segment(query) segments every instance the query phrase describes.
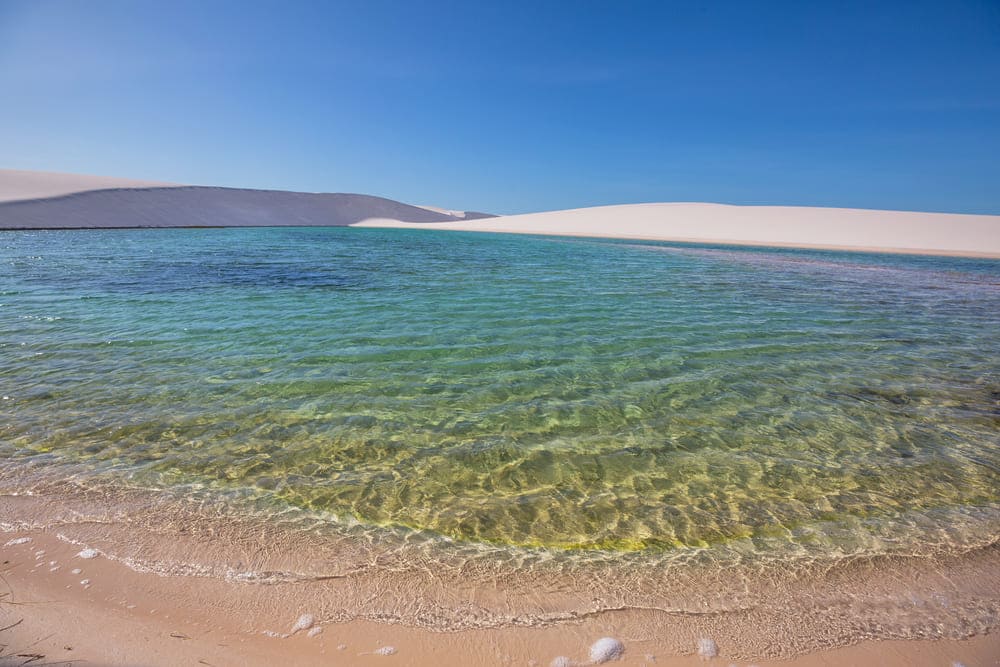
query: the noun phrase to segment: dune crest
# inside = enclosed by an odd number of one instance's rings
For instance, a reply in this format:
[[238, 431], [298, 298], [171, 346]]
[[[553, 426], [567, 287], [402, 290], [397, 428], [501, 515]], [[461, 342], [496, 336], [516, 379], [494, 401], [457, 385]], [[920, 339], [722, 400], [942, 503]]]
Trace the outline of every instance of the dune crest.
[[0, 203], [47, 198], [94, 190], [126, 188], [177, 187], [175, 183], [89, 175], [5, 169], [0, 169]]

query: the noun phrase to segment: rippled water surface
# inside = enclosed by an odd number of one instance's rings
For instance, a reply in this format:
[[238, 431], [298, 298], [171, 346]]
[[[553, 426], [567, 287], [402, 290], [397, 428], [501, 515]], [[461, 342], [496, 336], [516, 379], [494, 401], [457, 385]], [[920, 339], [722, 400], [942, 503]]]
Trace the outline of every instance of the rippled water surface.
[[761, 556], [788, 548], [840, 553], [964, 547], [996, 541], [1000, 485], [1000, 265], [998, 261], [384, 230], [287, 228], [279, 229], [5, 232], [0, 237], [0, 455], [11, 465], [125, 486], [218, 497], [265, 515], [303, 509], [327, 522], [422, 533], [512, 549], [527, 547], [655, 553], [742, 543]]

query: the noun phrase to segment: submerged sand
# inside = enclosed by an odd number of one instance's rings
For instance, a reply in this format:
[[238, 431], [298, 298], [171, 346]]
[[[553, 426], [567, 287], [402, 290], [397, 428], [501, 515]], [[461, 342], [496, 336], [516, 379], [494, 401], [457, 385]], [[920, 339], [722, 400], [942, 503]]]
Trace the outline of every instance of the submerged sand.
[[[766, 246], [875, 251], [1000, 258], [1000, 216], [829, 208], [769, 206], [736, 206], [701, 203], [655, 203], [598, 207], [506, 216], [487, 219], [420, 225], [419, 229], [597, 237]], [[390, 227], [407, 228], [412, 226], [393, 220], [373, 219], [356, 223], [357, 227]]]

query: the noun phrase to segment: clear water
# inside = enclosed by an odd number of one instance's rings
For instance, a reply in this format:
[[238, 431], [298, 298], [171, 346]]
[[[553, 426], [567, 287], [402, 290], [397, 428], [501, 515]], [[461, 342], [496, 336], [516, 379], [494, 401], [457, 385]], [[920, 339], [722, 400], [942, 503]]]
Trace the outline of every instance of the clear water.
[[137, 488], [198, 494], [242, 505], [263, 517], [301, 510], [330, 523], [442, 536], [454, 543], [654, 554], [743, 543], [761, 557], [795, 548], [830, 554], [961, 549], [996, 542], [1000, 506], [1000, 262], [996, 261], [386, 230], [287, 228], [279, 229], [5, 232], [0, 238], [0, 457], [10, 466]]

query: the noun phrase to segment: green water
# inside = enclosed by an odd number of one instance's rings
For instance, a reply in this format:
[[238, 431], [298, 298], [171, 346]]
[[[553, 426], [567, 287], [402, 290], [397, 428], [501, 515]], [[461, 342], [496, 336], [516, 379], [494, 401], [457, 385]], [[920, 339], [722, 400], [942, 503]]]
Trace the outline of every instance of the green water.
[[282, 228], [272, 229], [4, 232], [0, 239], [0, 456], [11, 469], [222, 499], [265, 515], [304, 510], [327, 521], [445, 536], [455, 541], [501, 545], [658, 552], [747, 541], [763, 546], [785, 543], [841, 553], [904, 532], [912, 546], [957, 540], [954, 531], [995, 540], [1000, 506], [1000, 265], [998, 261], [384, 230]]

